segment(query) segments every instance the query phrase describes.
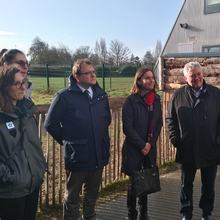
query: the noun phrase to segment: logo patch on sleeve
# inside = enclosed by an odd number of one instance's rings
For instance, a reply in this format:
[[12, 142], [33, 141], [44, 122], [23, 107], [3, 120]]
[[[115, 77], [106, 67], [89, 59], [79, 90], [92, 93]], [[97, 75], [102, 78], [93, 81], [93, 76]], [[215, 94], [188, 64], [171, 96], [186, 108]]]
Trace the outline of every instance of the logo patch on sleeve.
[[15, 126], [12, 121], [11, 122], [7, 122], [6, 125], [7, 129], [10, 130], [15, 128]]

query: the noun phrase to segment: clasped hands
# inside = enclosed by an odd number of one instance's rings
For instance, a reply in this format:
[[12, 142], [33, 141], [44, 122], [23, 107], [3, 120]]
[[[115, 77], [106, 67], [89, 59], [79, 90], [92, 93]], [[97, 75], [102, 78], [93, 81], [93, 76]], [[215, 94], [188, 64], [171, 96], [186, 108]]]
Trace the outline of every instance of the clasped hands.
[[142, 150], [142, 153], [144, 156], [148, 154], [152, 146], [150, 146], [152, 145], [147, 142], [145, 146]]

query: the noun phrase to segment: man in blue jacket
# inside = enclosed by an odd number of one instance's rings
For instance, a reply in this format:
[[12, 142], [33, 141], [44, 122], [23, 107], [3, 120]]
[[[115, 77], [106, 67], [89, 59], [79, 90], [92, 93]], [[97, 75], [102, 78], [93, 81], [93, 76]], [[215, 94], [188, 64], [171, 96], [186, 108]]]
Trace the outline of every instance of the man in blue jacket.
[[102, 177], [103, 167], [107, 165], [109, 158], [110, 140], [108, 130], [111, 120], [111, 116], [107, 94], [98, 84], [96, 80], [96, 73], [91, 62], [87, 59], [81, 59], [76, 61], [73, 67], [72, 74], [69, 79], [70, 86], [56, 93], [54, 97], [45, 121], [45, 128], [59, 144], [63, 145], [64, 149], [64, 156], [67, 179], [66, 189], [64, 197], [64, 220], [79, 220], [79, 193], [84, 183], [83, 196], [83, 219], [93, 220], [96, 219], [95, 206]]
[[201, 209], [201, 220], [209, 220], [214, 207], [215, 188], [215, 181], [217, 169], [217, 165], [219, 164], [220, 148], [220, 90], [217, 88], [206, 83], [204, 79], [201, 65], [197, 62], [189, 62], [184, 67], [183, 71], [187, 85], [182, 87], [174, 92], [168, 107], [166, 121], [171, 142], [177, 148], [176, 161], [181, 164], [181, 192], [180, 196], [182, 220], [191, 220], [193, 213], [193, 183], [197, 169], [200, 169], [202, 186], [201, 195], [199, 206]]

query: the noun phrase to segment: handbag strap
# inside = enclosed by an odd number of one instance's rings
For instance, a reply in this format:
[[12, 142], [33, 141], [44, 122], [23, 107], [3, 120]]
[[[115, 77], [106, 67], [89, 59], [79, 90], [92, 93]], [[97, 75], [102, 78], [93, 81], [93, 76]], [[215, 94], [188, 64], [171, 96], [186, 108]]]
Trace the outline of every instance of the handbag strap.
[[147, 156], [142, 155], [141, 160], [141, 166], [143, 170], [144, 168], [144, 158], [147, 157], [147, 159], [148, 157], [149, 167], [153, 167], [154, 166], [149, 156], [149, 154], [145, 155]]
[[13, 151], [7, 160], [4, 164], [4, 165], [8, 165], [14, 155], [18, 148], [20, 143], [22, 140], [23, 134], [25, 130], [25, 128], [24, 126], [21, 130], [21, 134], [19, 139]]

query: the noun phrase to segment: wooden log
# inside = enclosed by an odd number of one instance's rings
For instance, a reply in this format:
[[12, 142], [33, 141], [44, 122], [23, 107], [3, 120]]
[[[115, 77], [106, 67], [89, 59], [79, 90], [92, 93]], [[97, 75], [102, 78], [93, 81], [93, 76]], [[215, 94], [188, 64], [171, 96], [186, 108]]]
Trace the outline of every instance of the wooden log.
[[[186, 82], [183, 76], [165, 76], [164, 78], [164, 82], [167, 83], [182, 84], [186, 84]], [[219, 85], [220, 83], [220, 77], [204, 77], [204, 79], [206, 82], [207, 83], [211, 85]]]
[[159, 90], [164, 90], [164, 80], [163, 82], [164, 78], [163, 79], [164, 71], [164, 59], [161, 57], [159, 57], [159, 80], [158, 78], [159, 82]]
[[[206, 66], [203, 66], [202, 71], [203, 69], [203, 74], [205, 77], [212, 76], [219, 76], [220, 74], [220, 63], [218, 64], [210, 64]], [[181, 76], [185, 75], [183, 73], [183, 68], [178, 68], [168, 69], [166, 68], [164, 72], [164, 75], [169, 76]]]
[[210, 58], [206, 58], [205, 62], [207, 65], [210, 64], [220, 64], [220, 57], [208, 57]]
[[164, 74], [164, 75], [169, 76], [183, 76], [183, 68], [175, 68], [173, 69], [165, 69]]
[[183, 76], [165, 76], [164, 78], [164, 82], [167, 83], [184, 84], [186, 83], [186, 82]]
[[186, 63], [191, 62], [196, 62], [196, 61], [200, 63], [202, 67], [203, 65], [204, 67], [211, 64], [220, 64], [220, 57], [191, 57], [189, 58], [164, 58], [164, 65], [166, 69], [169, 68], [167, 69], [179, 68], [183, 68]]
[[116, 176], [116, 142], [117, 138], [116, 140], [117, 136], [116, 126], [117, 124], [117, 112], [118, 111], [114, 110], [114, 120], [113, 118], [114, 124], [114, 141], [113, 156], [113, 164], [112, 162], [113, 168], [113, 180], [115, 180]]
[[122, 107], [126, 97], [116, 97], [114, 98], [109, 98], [109, 104], [111, 109], [118, 109]]
[[205, 82], [208, 84], [215, 86], [220, 84], [220, 77], [204, 77]]
[[204, 77], [215, 76], [220, 76], [220, 63], [218, 64], [210, 64], [204, 67], [203, 68], [203, 75]]
[[181, 84], [169, 83], [165, 83], [165, 89], [169, 90], [172, 89], [176, 90], [176, 89], [180, 88], [185, 85], [187, 84]]
[[63, 149], [62, 145], [60, 145], [59, 148], [59, 204], [61, 204], [62, 200], [62, 174], [63, 170], [62, 172], [63, 167], [62, 165], [63, 157], [63, 153], [62, 155]]
[[53, 156], [52, 161], [53, 166], [52, 169], [53, 174], [52, 179], [53, 177], [52, 182], [53, 187], [52, 192], [52, 199], [54, 205], [55, 203], [55, 195], [56, 197], [55, 192], [55, 180], [56, 176], [55, 169], [55, 165], [56, 161], [55, 156], [56, 152], [55, 151], [55, 141], [53, 137], [52, 148], [52, 158]]
[[164, 58], [164, 65], [167, 70], [167, 68], [169, 69], [178, 68], [182, 68], [184, 67], [186, 63], [191, 62], [195, 62], [195, 61], [199, 62], [201, 65], [205, 65], [202, 63], [207, 59], [205, 58], [200, 58], [193, 57], [189, 58]]
[[[185, 84], [181, 84], [169, 83], [165, 83], [164, 87], [165, 85], [165, 90], [166, 90], [174, 89], [175, 90], [182, 87], [183, 86], [187, 85]], [[220, 84], [219, 86], [220, 81], [217, 85], [217, 83], [214, 85], [212, 85], [220, 89]], [[208, 84], [210, 84], [209, 82]]]
[[117, 114], [118, 118], [117, 116], [117, 178], [120, 178], [120, 161], [121, 163], [120, 158], [120, 123], [121, 121], [120, 118], [121, 120], [120, 111], [121, 113], [120, 109], [118, 109]]

